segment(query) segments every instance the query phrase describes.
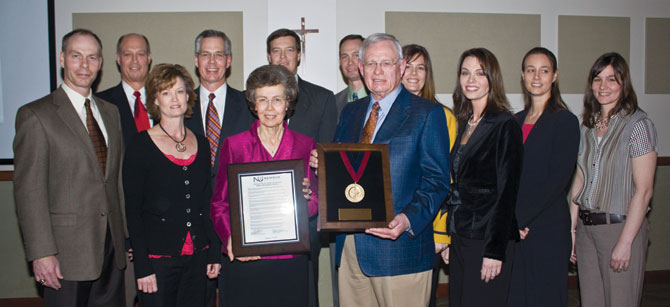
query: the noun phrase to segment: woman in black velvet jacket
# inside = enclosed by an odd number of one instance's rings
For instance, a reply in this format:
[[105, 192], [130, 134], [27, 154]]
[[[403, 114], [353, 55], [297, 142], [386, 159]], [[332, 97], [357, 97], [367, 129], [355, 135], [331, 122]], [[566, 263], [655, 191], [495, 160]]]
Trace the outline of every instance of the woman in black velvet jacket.
[[489, 51], [480, 47], [465, 51], [460, 57], [458, 72], [459, 82], [453, 94], [455, 114], [460, 124], [458, 136], [451, 154], [451, 169], [453, 181], [450, 194], [446, 201], [449, 212], [447, 229], [452, 238], [450, 248], [442, 254], [446, 262], [450, 263], [450, 306], [506, 306], [514, 250], [510, 241], [518, 240], [519, 233], [514, 213], [522, 161], [523, 149], [521, 129], [509, 110], [509, 104], [505, 96], [500, 70], [496, 57]]

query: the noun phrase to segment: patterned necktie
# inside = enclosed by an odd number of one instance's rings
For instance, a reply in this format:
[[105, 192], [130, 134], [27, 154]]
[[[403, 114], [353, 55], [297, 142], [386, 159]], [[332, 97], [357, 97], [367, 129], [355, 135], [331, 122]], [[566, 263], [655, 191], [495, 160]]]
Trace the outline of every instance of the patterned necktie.
[[352, 101], [358, 100], [358, 96], [356, 92], [354, 92], [352, 96]]
[[134, 120], [136, 124], [137, 131], [140, 132], [149, 129], [150, 125], [148, 115], [144, 105], [141, 100], [141, 95], [139, 91], [135, 91], [133, 94], [136, 98], [134, 108]]
[[90, 104], [90, 100], [86, 98], [85, 102], [86, 118], [86, 125], [95, 151], [100, 165], [104, 175], [106, 169], [107, 149], [106, 143], [102, 132], [97, 122], [93, 116], [92, 110]]
[[219, 118], [218, 113], [215, 106], [213, 102], [215, 97], [215, 93], [209, 93], [209, 100], [206, 117], [206, 137], [209, 143], [210, 151], [211, 165], [214, 166], [217, 151], [218, 147], [221, 128], [221, 124], [219, 122]]
[[373, 135], [377, 124], [380, 106], [378, 102], [374, 102], [373, 106], [368, 119], [363, 129], [361, 140], [361, 144], [371, 144]]

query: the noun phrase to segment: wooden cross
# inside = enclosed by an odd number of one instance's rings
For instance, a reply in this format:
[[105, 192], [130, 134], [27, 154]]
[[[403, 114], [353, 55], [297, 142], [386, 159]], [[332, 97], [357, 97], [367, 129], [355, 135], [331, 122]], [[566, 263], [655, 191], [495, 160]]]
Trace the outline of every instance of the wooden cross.
[[311, 33], [319, 33], [319, 29], [306, 29], [305, 26], [305, 17], [301, 17], [301, 29], [296, 29], [292, 31], [294, 31], [300, 36], [301, 40], [301, 48], [303, 56], [305, 56], [306, 51], [305, 46], [305, 42], [306, 42], [305, 38], [306, 34]]

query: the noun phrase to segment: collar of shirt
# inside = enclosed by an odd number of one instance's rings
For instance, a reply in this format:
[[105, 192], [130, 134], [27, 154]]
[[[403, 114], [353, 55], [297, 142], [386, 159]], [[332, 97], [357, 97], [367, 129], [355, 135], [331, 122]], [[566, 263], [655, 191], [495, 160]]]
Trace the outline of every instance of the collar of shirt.
[[108, 139], [106, 129], [95, 100], [92, 95], [92, 91], [89, 91], [89, 95], [85, 97], [80, 94], [72, 89], [63, 82], [62, 87], [69, 99], [86, 130], [88, 130], [86, 123], [86, 119], [85, 100], [88, 99], [91, 101], [91, 109], [94, 118], [98, 124], [102, 132], [106, 142], [108, 143]]
[[358, 91], [354, 91], [353, 88], [352, 88], [348, 86], [347, 88], [348, 90], [347, 97], [347, 101], [350, 102], [354, 101], [353, 96], [354, 93], [356, 93], [359, 99], [363, 98], [367, 96], [367, 92], [364, 86], [359, 89]]
[[217, 111], [219, 119], [219, 123], [223, 123], [222, 122], [224, 115], [225, 107], [225, 103], [227, 92], [227, 83], [225, 83], [213, 92], [208, 91], [202, 84], [199, 88], [199, 93], [201, 113], [203, 121], [203, 127], [206, 131], [206, 124], [207, 112], [209, 100], [209, 93], [215, 93], [214, 105]]
[[[401, 90], [402, 84], [393, 91], [388, 95], [379, 101], [380, 108], [379, 110], [378, 119], [373, 136], [372, 137], [373, 141], [378, 131], [382, 125], [388, 112], [399, 94]], [[370, 114], [373, 106], [376, 101], [372, 95], [370, 95], [370, 102], [367, 109], [366, 114], [367, 114], [363, 124], [364, 126]]]
[[[135, 103], [136, 98], [134, 95], [135, 89], [132, 88], [129, 84], [122, 80], [121, 82], [130, 107], [131, 113], [134, 117], [134, 113]], [[146, 110], [146, 92], [145, 87], [143, 87], [139, 90], [141, 102], [144, 104]]]

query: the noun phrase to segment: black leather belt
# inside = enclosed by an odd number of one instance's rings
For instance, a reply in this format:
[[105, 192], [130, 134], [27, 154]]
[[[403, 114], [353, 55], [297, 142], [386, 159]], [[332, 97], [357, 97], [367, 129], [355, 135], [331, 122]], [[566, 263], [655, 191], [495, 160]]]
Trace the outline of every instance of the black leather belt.
[[[589, 211], [581, 210], [579, 212], [579, 216], [583, 222], [584, 225], [597, 225], [608, 224], [607, 219], [607, 213], [593, 213]], [[610, 218], [609, 224], [615, 224], [624, 222], [626, 218], [626, 215], [613, 214], [609, 214], [609, 220]]]

